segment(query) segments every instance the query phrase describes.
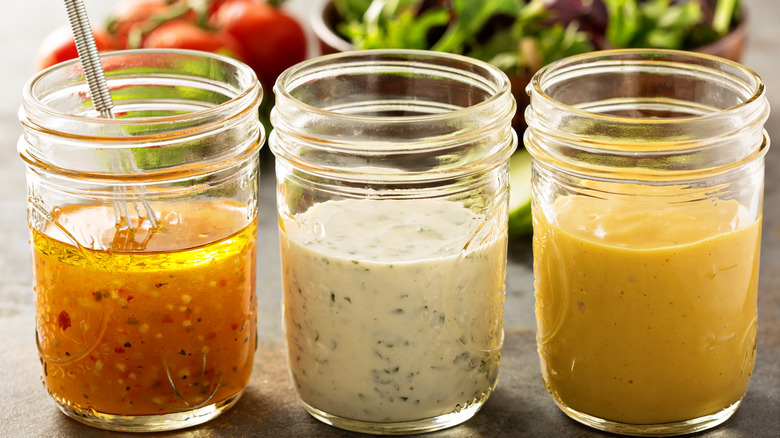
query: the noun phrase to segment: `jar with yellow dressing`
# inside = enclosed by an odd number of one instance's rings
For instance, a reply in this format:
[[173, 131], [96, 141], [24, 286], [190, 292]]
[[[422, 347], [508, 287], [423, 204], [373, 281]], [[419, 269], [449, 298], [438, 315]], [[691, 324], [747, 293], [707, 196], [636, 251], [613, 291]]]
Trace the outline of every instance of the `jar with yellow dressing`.
[[532, 103], [526, 113], [525, 145], [533, 156], [534, 230], [533, 241], [538, 352], [544, 381], [556, 404], [573, 419], [604, 431], [634, 435], [675, 435], [704, 430], [724, 422], [735, 412], [748, 388], [756, 351], [757, 293], [765, 155], [770, 142], [763, 128], [769, 109], [760, 77], [744, 66], [715, 57], [676, 51], [622, 50], [586, 54], [558, 61], [539, 71], [528, 88]]

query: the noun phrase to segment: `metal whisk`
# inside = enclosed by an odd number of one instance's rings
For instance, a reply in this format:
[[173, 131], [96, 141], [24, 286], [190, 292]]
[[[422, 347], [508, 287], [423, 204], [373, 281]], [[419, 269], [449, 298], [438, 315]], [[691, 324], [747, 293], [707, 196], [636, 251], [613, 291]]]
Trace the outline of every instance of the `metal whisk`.
[[[114, 119], [112, 111], [114, 105], [112, 100], [91, 28], [90, 22], [82, 0], [64, 0], [70, 24], [80, 60], [84, 70], [85, 78], [91, 94], [94, 106], [102, 118]], [[133, 227], [126, 202], [122, 201], [114, 201], [114, 209], [117, 227], [124, 223], [132, 231]], [[148, 201], [144, 200], [136, 203], [136, 208], [139, 218], [143, 218], [145, 212], [146, 218], [150, 223], [151, 228], [157, 228], [158, 222], [154, 211]], [[123, 191], [123, 187], [118, 189]]]

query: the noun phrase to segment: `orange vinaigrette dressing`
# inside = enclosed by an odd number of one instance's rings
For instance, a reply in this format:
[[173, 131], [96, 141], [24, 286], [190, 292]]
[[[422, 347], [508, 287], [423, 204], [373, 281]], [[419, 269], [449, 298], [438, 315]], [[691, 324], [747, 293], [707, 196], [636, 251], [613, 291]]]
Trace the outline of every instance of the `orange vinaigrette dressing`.
[[[256, 302], [255, 293], [256, 225], [254, 220], [235, 233], [246, 222], [245, 211], [225, 203], [217, 207], [185, 206], [159, 210], [162, 226], [143, 242], [145, 250], [132, 252], [81, 249], [35, 230], [31, 233], [38, 343], [45, 385], [53, 397], [66, 407], [119, 415], [158, 415], [194, 409], [223, 401], [240, 394], [249, 381], [256, 344]], [[106, 208], [82, 206], [62, 210], [60, 216], [88, 214], [96, 219], [91, 224], [102, 231], [104, 246], [116, 245], [114, 220]]]

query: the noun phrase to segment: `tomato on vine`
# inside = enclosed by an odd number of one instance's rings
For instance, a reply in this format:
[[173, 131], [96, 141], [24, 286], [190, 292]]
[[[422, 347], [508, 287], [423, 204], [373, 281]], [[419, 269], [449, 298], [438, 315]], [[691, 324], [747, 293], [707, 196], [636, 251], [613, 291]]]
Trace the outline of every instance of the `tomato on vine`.
[[164, 22], [146, 35], [142, 44], [142, 48], [170, 48], [196, 50], [220, 54], [239, 59], [243, 59], [241, 46], [231, 35], [222, 31], [211, 31], [198, 26], [191, 22], [184, 20], [175, 20]]
[[305, 32], [296, 19], [281, 9], [266, 2], [253, 0], [226, 0], [220, 2], [211, 14], [210, 24], [234, 36], [243, 47], [245, 62], [254, 69], [264, 86], [271, 87], [280, 73], [289, 67], [305, 59], [307, 54], [307, 42]]
[[[198, 50], [227, 55], [246, 62], [254, 70], [265, 87], [270, 89], [281, 72], [292, 65], [304, 60], [307, 54], [307, 41], [305, 32], [297, 20], [274, 3], [260, 0], [118, 0], [105, 27], [93, 29], [98, 51], [144, 48], [172, 48]], [[41, 47], [38, 64], [40, 69], [78, 56], [69, 29], [61, 28]]]
[[[40, 46], [36, 55], [35, 64], [37, 69], [41, 70], [64, 61], [77, 58], [78, 54], [76, 44], [70, 27], [66, 26], [62, 26], [49, 33]], [[92, 31], [98, 51], [107, 51], [114, 50], [115, 46], [111, 37], [108, 32], [100, 28], [93, 26]]]
[[138, 48], [142, 46], [144, 37], [144, 31], [149, 32], [154, 26], [158, 25], [174, 14], [171, 13], [172, 5], [165, 0], [120, 0], [115, 5], [106, 25], [106, 29], [114, 37], [117, 47], [124, 49]]

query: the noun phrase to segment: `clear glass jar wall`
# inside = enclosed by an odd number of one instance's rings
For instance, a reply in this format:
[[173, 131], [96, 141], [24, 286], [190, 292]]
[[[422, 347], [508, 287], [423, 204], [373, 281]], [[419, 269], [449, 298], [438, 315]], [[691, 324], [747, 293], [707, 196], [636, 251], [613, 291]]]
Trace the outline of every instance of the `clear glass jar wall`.
[[515, 106], [505, 74], [486, 64], [453, 55], [408, 51], [366, 51], [333, 55], [308, 61], [285, 72], [277, 82], [270, 147], [276, 157], [277, 190], [284, 297], [284, 323], [290, 371], [294, 386], [305, 409], [318, 419], [341, 428], [371, 433], [410, 433], [430, 431], [456, 425], [475, 415], [496, 385], [503, 335], [503, 305], [505, 286], [508, 160], [518, 141], [510, 125]]
[[184, 51], [128, 51], [102, 54], [116, 119], [97, 118], [78, 61], [61, 64], [34, 77], [26, 86], [20, 116], [25, 131], [19, 142], [19, 152], [26, 165], [36, 312], [36, 335], [46, 389], [63, 412], [79, 421], [104, 429], [139, 431], [178, 429], [205, 422], [232, 406], [247, 385], [252, 368], [256, 337], [255, 273], [258, 159], [264, 135], [256, 113], [263, 93], [252, 70], [227, 58]]
[[688, 433], [713, 427], [731, 417], [746, 392], [755, 359], [756, 308], [765, 154], [770, 143], [763, 128], [769, 109], [761, 79], [753, 72], [733, 62], [704, 55], [669, 51], [628, 50], [600, 52], [573, 57], [543, 68], [528, 87], [532, 103], [526, 111], [525, 145], [534, 158], [534, 262], [538, 348], [544, 381], [558, 406], [571, 418], [606, 431], [636, 435], [668, 435]]

